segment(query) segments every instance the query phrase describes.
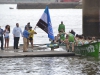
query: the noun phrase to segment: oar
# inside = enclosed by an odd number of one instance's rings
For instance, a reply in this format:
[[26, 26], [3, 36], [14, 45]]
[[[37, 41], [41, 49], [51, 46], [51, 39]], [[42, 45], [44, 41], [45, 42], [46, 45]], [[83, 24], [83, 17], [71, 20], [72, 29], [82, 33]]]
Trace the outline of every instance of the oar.
[[46, 44], [48, 43], [44, 44], [33, 44], [36, 45], [48, 45], [50, 43]]

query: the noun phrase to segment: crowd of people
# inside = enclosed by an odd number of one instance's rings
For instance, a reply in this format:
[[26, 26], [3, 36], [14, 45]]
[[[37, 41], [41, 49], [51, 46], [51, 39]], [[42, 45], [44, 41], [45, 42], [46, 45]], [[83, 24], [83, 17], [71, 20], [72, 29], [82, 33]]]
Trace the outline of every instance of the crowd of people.
[[[59, 44], [64, 43], [65, 43], [68, 51], [69, 53], [69, 48], [71, 44], [72, 50], [73, 53], [74, 51], [74, 46], [80, 46], [86, 44], [93, 43], [97, 42], [95, 37], [89, 38], [91, 37], [85, 37], [82, 35], [80, 35], [76, 34], [74, 30], [69, 31], [69, 33], [66, 33], [65, 30], [65, 24], [64, 26], [63, 21], [61, 21], [61, 23], [58, 27], [58, 33], [56, 37], [55, 35], [55, 40], [52, 41], [55, 43], [61, 43]], [[23, 32], [22, 33], [22, 29], [19, 27], [19, 23], [16, 23], [16, 27], [14, 27], [12, 32], [13, 34], [14, 40], [14, 44], [13, 49], [19, 49], [18, 44], [19, 44], [20, 34], [23, 38], [23, 52], [27, 52], [27, 50], [30, 42], [31, 44], [32, 50], [34, 46], [33, 45], [33, 38], [34, 34], [37, 34], [32, 28], [31, 24], [30, 26], [30, 21], [29, 24], [28, 22], [26, 26], [25, 24], [25, 28]], [[6, 48], [5, 49], [9, 49], [9, 37], [10, 29], [10, 25], [6, 25], [4, 31], [0, 26], [0, 36], [1, 46], [1, 50], [4, 50], [4, 47]], [[4, 41], [3, 39], [5, 39], [5, 46], [3, 47]]]
[[[32, 50], [33, 48], [33, 38], [34, 34], [38, 34], [32, 29], [32, 25], [31, 27], [30, 23], [31, 22], [27, 23], [27, 26], [26, 24], [25, 28], [23, 32], [22, 30], [19, 26], [19, 23], [16, 23], [16, 27], [14, 27], [12, 33], [14, 38], [14, 42], [13, 49], [19, 49], [18, 44], [19, 44], [20, 36], [20, 34], [23, 38], [23, 52], [26, 52], [28, 48], [29, 43], [31, 43]], [[6, 25], [4, 31], [1, 27], [0, 25], [0, 36], [1, 46], [1, 50], [8, 49], [9, 49], [9, 37], [10, 29], [10, 25]], [[4, 38], [5, 40], [5, 46], [3, 46], [4, 44]]]

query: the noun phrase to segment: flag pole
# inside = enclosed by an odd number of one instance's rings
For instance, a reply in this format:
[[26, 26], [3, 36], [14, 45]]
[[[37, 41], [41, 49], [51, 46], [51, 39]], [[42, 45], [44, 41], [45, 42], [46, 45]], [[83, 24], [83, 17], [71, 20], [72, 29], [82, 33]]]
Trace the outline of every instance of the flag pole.
[[34, 27], [34, 31], [35, 30], [37, 25]]

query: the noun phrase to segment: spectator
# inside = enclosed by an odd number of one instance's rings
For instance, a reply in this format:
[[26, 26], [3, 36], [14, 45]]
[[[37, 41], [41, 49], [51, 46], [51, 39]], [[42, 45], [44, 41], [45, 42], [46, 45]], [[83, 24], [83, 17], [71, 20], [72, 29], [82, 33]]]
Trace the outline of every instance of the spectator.
[[28, 31], [30, 26], [31, 26], [29, 21], [25, 27], [27, 27]]
[[20, 27], [19, 28], [19, 23], [16, 23], [16, 26], [13, 30], [14, 42], [14, 49], [19, 49], [18, 46], [19, 41], [20, 37], [20, 33], [22, 36], [22, 31]]
[[9, 49], [9, 39], [10, 27], [11, 26], [7, 25], [6, 24], [4, 32], [5, 44], [5, 48]]
[[1, 50], [4, 50], [3, 45], [3, 36], [4, 32], [2, 28], [1, 27], [0, 25], [0, 36], [1, 46]]
[[30, 41], [31, 45], [31, 46], [33, 50], [33, 40], [34, 34], [38, 34], [33, 30], [32, 31], [32, 27], [29, 27], [29, 31], [28, 29], [29, 34], [28, 45]]
[[29, 34], [28, 29], [26, 26], [25, 29], [23, 32], [23, 52], [27, 52], [27, 48], [28, 44], [27, 46]]

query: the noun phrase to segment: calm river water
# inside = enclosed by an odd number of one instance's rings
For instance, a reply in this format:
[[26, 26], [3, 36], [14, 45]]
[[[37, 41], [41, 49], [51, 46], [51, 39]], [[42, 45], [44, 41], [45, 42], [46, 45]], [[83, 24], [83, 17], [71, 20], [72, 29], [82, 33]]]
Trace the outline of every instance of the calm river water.
[[[95, 58], [89, 57], [80, 57], [76, 56], [78, 57], [42, 57], [18, 58], [0, 58], [0, 75], [100, 75], [100, 60]], [[10, 46], [14, 45], [13, 44], [13, 40], [12, 29], [15, 27], [16, 23], [19, 23], [23, 31], [25, 25], [29, 22], [30, 22], [32, 27], [34, 28], [36, 24], [40, 18], [44, 11], [44, 9], [16, 9], [16, 4], [0, 4], [0, 25], [4, 30], [5, 25], [9, 24], [11, 26], [10, 41]], [[68, 32], [72, 29], [78, 34], [82, 34], [82, 9], [49, 9], [50, 13], [53, 30], [55, 35], [57, 34], [57, 30], [58, 26], [59, 25], [62, 20], [66, 26], [66, 32]], [[38, 28], [36, 28], [36, 31], [38, 34], [34, 36], [34, 43], [37, 44], [41, 44], [50, 42], [48, 40], [47, 34], [40, 29]], [[19, 43], [22, 43], [22, 36]], [[15, 9], [9, 9], [9, 7], [13, 7]]]

